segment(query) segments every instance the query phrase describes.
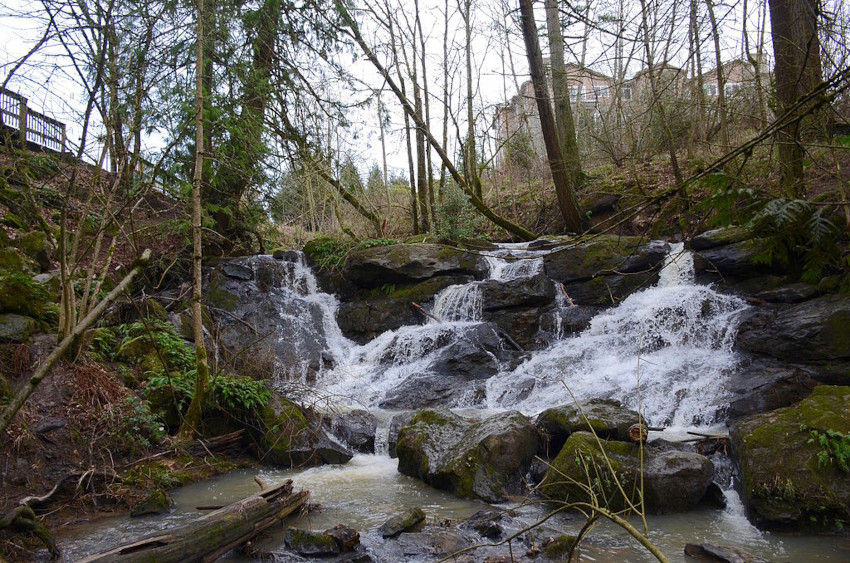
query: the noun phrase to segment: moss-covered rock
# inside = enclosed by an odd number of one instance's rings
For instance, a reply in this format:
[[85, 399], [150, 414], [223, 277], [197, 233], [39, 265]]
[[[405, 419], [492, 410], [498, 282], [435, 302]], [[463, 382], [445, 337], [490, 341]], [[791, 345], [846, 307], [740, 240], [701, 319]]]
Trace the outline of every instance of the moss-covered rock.
[[50, 296], [39, 283], [35, 282], [26, 274], [19, 271], [11, 271], [4, 273], [0, 272], [0, 313], [13, 313], [31, 317], [41, 320], [50, 320], [56, 311], [51, 307]]
[[349, 254], [343, 273], [346, 278], [359, 287], [368, 288], [380, 287], [389, 284], [417, 282], [437, 276], [456, 275], [468, 275], [480, 278], [487, 274], [487, 265], [480, 255], [448, 246], [432, 244], [399, 244], [391, 246], [380, 246], [354, 250]]
[[839, 436], [850, 436], [850, 386], [819, 386], [814, 389], [811, 396], [794, 406], [756, 415], [737, 421], [730, 429], [731, 446], [741, 475], [740, 485], [743, 499], [751, 517], [757, 524], [769, 527], [817, 528], [826, 529], [843, 528], [850, 517], [850, 473], [845, 469], [850, 461], [850, 437], [843, 439]]
[[436, 488], [447, 490], [463, 498], [479, 498], [492, 502], [504, 501], [509, 495], [522, 493], [522, 478], [527, 471], [537, 450], [538, 438], [535, 426], [524, 416], [516, 412], [504, 413], [471, 423], [446, 410], [425, 410], [420, 412], [400, 432], [396, 449], [401, 473], [418, 478]]
[[22, 272], [28, 274], [34, 274], [40, 270], [36, 262], [23, 254], [17, 249], [10, 246], [5, 248], [0, 248], [0, 270]]
[[425, 520], [426, 516], [423, 510], [419, 507], [414, 507], [402, 513], [394, 515], [387, 520], [379, 527], [378, 532], [385, 538], [398, 536], [400, 533], [410, 531]]
[[560, 535], [551, 542], [544, 546], [542, 550], [543, 556], [548, 559], [559, 560], [563, 560], [575, 546], [578, 539], [576, 536], [570, 535]]
[[132, 508], [130, 513], [131, 517], [160, 514], [168, 512], [173, 505], [173, 502], [169, 494], [164, 490], [160, 488], [156, 488], [150, 492]]
[[8, 313], [6, 314], [0, 314], [0, 342], [6, 342], [19, 343], [24, 342], [34, 333], [38, 330], [39, 323], [33, 318], [22, 315]]
[[[623, 442], [599, 440], [588, 432], [577, 432], [570, 435], [558, 456], [553, 460], [539, 489], [543, 496], [551, 501], [571, 503], [590, 503], [594, 501], [586, 487], [591, 483], [596, 500], [603, 499], [608, 510], [623, 510], [631, 503], [637, 507], [641, 497], [641, 448], [637, 445]], [[643, 499], [646, 510], [653, 513], [676, 512], [693, 508], [705, 495], [712, 480], [714, 470], [711, 461], [699, 454], [676, 451], [664, 451], [644, 446]]]
[[319, 417], [303, 409], [295, 403], [281, 397], [276, 397], [271, 404], [264, 409], [262, 415], [263, 432], [259, 438], [261, 461], [279, 466], [290, 467], [347, 463], [353, 456], [352, 452], [328, 436]]
[[335, 555], [340, 553], [340, 548], [335, 539], [325, 532], [316, 532], [305, 530], [290, 528], [285, 535], [285, 542], [287, 547], [292, 550], [301, 555], [316, 557]]
[[592, 399], [578, 406], [573, 404], [564, 405], [548, 409], [539, 414], [536, 423], [548, 438], [548, 442], [543, 442], [544, 449], [542, 453], [548, 457], [555, 457], [573, 432], [593, 430], [600, 438], [608, 440], [631, 441], [628, 434], [629, 427], [639, 421], [638, 413], [622, 406], [618, 401], [609, 399]]
[[16, 246], [27, 256], [35, 261], [39, 266], [41, 272], [47, 272], [52, 266], [51, 251], [46, 234], [42, 231], [30, 231], [15, 241]]

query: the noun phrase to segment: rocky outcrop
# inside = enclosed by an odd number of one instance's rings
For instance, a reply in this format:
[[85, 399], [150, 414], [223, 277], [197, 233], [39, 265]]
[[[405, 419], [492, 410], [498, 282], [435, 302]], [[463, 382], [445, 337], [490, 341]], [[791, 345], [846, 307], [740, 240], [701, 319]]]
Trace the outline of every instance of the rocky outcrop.
[[479, 498], [491, 502], [505, 501], [509, 495], [522, 493], [522, 477], [528, 469], [538, 446], [537, 430], [530, 420], [516, 412], [499, 414], [480, 421], [470, 422], [446, 410], [427, 410], [419, 412], [400, 432], [396, 449], [399, 460], [399, 472], [417, 478], [434, 487], [449, 491], [463, 498]]
[[780, 363], [767, 359], [754, 362], [730, 375], [729, 389], [730, 393], [729, 406], [726, 414], [731, 419], [736, 419], [747, 415], [760, 413], [788, 406], [807, 397], [818, 383], [810, 371], [802, 367]]
[[732, 451], [739, 469], [742, 498], [753, 521], [759, 525], [778, 528], [805, 528], [834, 529], [850, 517], [850, 468], [850, 416], [850, 386], [823, 386], [815, 387], [811, 396], [794, 406], [751, 416], [735, 422], [730, 429]]
[[[621, 442], [598, 440], [590, 432], [578, 432], [571, 434], [558, 456], [553, 460], [539, 489], [544, 497], [554, 502], [593, 502], [584, 484], [592, 481], [596, 497], [607, 499], [607, 509], [619, 510], [639, 501], [641, 459], [639, 445]], [[643, 499], [647, 511], [654, 513], [678, 512], [694, 508], [705, 495], [712, 481], [714, 469], [710, 459], [698, 454], [673, 450], [663, 450], [644, 446]], [[623, 496], [624, 490], [629, 498]]]
[[544, 260], [546, 275], [556, 282], [563, 284], [567, 294], [577, 305], [610, 305], [624, 298], [636, 290], [653, 285], [658, 279], [658, 273], [664, 261], [668, 249], [666, 243], [654, 241], [649, 242], [639, 237], [619, 237], [612, 235], [601, 235], [584, 242], [570, 242], [565, 246], [552, 251]]
[[306, 267], [300, 263], [274, 259], [270, 256], [256, 256], [230, 260], [212, 267], [206, 277], [204, 292], [210, 312], [218, 327], [219, 341], [225, 352], [231, 355], [239, 366], [248, 367], [255, 372], [271, 373], [276, 367], [298, 375], [312, 375], [333, 361], [323, 352], [329, 348], [325, 327], [324, 311], [318, 301], [306, 298], [312, 289], [311, 278], [305, 275]]
[[807, 364], [818, 379], [827, 383], [844, 384], [850, 383], [850, 296], [838, 294], [820, 297], [797, 304], [782, 306], [764, 306], [752, 309], [740, 325], [737, 340], [738, 347], [745, 351], [769, 356], [784, 361], [799, 364]]
[[575, 432], [592, 430], [601, 438], [606, 440], [631, 441], [627, 430], [639, 421], [638, 413], [622, 406], [618, 401], [609, 399], [593, 399], [579, 405], [570, 404], [548, 409], [539, 414], [536, 422], [545, 437], [542, 452], [546, 457], [555, 457], [560, 451], [569, 436]]
[[369, 341], [385, 331], [398, 329], [403, 326], [422, 324], [428, 321], [424, 314], [415, 308], [411, 303], [424, 304], [431, 302], [440, 291], [452, 285], [467, 283], [474, 278], [470, 276], [449, 275], [436, 277], [415, 284], [391, 284], [369, 291], [363, 291], [350, 300], [341, 303], [337, 315], [337, 321], [344, 335], [361, 344]]
[[467, 275], [479, 278], [485, 276], [488, 270], [486, 263], [479, 254], [470, 252], [447, 246], [432, 244], [398, 244], [353, 250], [349, 255], [342, 273], [345, 279], [361, 288], [377, 288], [388, 284], [418, 282], [438, 276]]

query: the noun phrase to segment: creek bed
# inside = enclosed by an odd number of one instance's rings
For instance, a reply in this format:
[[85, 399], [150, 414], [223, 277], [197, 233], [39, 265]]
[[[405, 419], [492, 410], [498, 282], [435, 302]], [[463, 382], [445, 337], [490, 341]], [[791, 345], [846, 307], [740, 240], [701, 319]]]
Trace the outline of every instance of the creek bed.
[[[258, 475], [271, 485], [292, 477], [296, 488], [310, 490], [312, 503], [320, 505], [320, 510], [287, 521], [291, 527], [323, 530], [341, 522], [360, 531], [362, 542], [378, 561], [391, 561], [380, 557], [382, 540], [375, 530], [391, 515], [412, 506], [421, 506], [431, 522], [460, 521], [489, 506], [481, 502], [459, 499], [396, 472], [397, 461], [382, 455], [357, 455], [345, 466], [326, 466], [301, 470], [262, 470]], [[728, 508], [721, 510], [704, 508], [681, 514], [648, 517], [650, 538], [673, 561], [684, 561], [684, 543], [710, 543], [738, 547], [765, 561], [850, 561], [850, 537], [783, 535], [760, 531], [746, 520], [741, 502], [733, 492], [727, 492]], [[138, 518], [114, 517], [62, 531], [56, 537], [67, 561], [73, 561], [95, 552], [157, 532], [198, 516], [197, 505], [226, 505], [256, 492], [257, 485], [252, 478], [258, 473], [252, 470], [238, 470], [213, 479], [185, 486], [172, 492], [176, 507], [170, 514]], [[655, 560], [616, 526], [604, 523], [593, 531], [583, 549], [581, 561], [618, 562]], [[263, 552], [283, 554], [284, 527], [270, 529], [258, 546]], [[573, 515], [550, 519], [545, 526], [565, 533], [576, 533], [583, 521]], [[509, 506], [517, 510], [519, 520], [532, 522], [544, 514], [541, 505]], [[238, 561], [250, 560], [232, 553], [223, 560]], [[434, 561], [434, 557], [423, 556], [409, 561]]]

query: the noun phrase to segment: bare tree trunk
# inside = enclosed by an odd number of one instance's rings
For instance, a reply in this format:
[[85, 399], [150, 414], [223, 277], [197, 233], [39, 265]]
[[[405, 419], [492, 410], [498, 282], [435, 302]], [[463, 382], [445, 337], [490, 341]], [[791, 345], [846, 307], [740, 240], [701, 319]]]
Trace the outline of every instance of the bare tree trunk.
[[482, 187], [478, 169], [478, 156], [476, 148], [475, 131], [475, 119], [473, 103], [474, 99], [473, 95], [472, 58], [471, 48], [472, 40], [471, 17], [471, 0], [464, 0], [459, 6], [462, 17], [464, 21], [465, 41], [466, 88], [467, 121], [467, 134], [465, 150], [465, 166], [468, 182], [472, 186], [474, 194], [483, 201]]
[[728, 116], [725, 89], [725, 81], [723, 73], [719, 32], [719, 29], [715, 14], [713, 0], [706, 0], [706, 3], [711, 24], [714, 43], [716, 70], [717, 98], [718, 112], [720, 121], [721, 133], [721, 140], [724, 146], [724, 150], [730, 149], [728, 125]]
[[[419, 204], [421, 232], [427, 234], [430, 230], [428, 204], [426, 166], [425, 133], [418, 125], [415, 130], [415, 141], [417, 161], [416, 188]], [[420, 17], [418, 0], [414, 0], [415, 15], [412, 42], [413, 47], [412, 60], [412, 78], [415, 110], [420, 120], [426, 123], [424, 113], [421, 88], [418, 81], [418, 59], [416, 35], [420, 25]], [[424, 51], [423, 54], [423, 66], [422, 70], [424, 75]], [[422, 46], [424, 50], [424, 41]]]
[[558, 8], [558, 0], [545, 0], [546, 16], [550, 48], [550, 61], [552, 72], [554, 103], [554, 110], [560, 155], [565, 167], [568, 179], [568, 188], [574, 195], [578, 190], [582, 181], [581, 163], [571, 105], [570, 103], [564, 52], [564, 40], [561, 31], [560, 20]]
[[204, 21], [205, 15], [204, 0], [197, 0], [196, 74], [195, 112], [196, 140], [192, 198], [193, 279], [192, 304], [193, 330], [196, 358], [196, 370], [193, 395], [179, 431], [180, 436], [185, 439], [191, 438], [197, 433], [201, 418], [203, 405], [206, 397], [209, 380], [209, 369], [204, 334], [202, 304], [202, 198], [201, 200], [204, 162], [204, 81], [203, 77], [204, 65]]
[[582, 224], [572, 183], [559, 144], [554, 117], [548, 99], [548, 91], [531, 0], [520, 0], [520, 8], [523, 34], [528, 58], [530, 72], [538, 109], [544, 141], [558, 201], [559, 208], [565, 221], [567, 230], [573, 232], [581, 232]]

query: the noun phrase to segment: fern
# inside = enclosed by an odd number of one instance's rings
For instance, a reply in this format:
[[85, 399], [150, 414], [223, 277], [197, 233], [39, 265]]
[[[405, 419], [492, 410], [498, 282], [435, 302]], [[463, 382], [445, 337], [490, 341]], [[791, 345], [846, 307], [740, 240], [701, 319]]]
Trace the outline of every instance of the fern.
[[841, 230], [825, 216], [822, 210], [804, 200], [779, 198], [767, 202], [751, 221], [750, 226], [754, 234], [765, 239], [765, 249], [754, 259], [758, 263], [772, 265], [777, 264], [794, 272], [804, 281], [811, 283], [819, 282], [825, 271], [838, 268], [840, 259], [839, 239]]

